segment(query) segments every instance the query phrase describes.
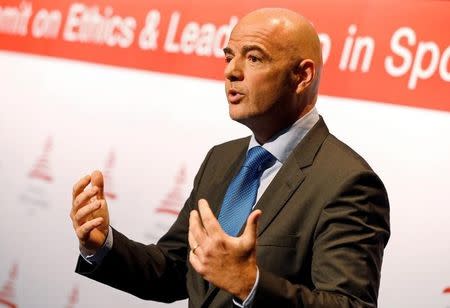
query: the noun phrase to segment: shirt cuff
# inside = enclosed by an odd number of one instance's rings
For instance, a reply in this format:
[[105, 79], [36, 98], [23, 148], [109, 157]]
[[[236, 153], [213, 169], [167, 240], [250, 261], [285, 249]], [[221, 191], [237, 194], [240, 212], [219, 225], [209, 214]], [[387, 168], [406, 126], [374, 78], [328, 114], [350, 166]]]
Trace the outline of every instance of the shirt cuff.
[[86, 262], [87, 262], [92, 265], [100, 265], [102, 262], [104, 258], [112, 248], [113, 246], [113, 234], [111, 226], [109, 226], [108, 231], [108, 233], [105, 241], [103, 245], [100, 249], [96, 250], [90, 250], [80, 245], [79, 250], [80, 250], [80, 254]]
[[248, 308], [252, 306], [254, 299], [256, 291], [259, 281], [259, 270], [257, 267], [256, 279], [252, 289], [246, 299], [241, 303], [239, 299], [233, 298], [233, 304], [241, 308]]

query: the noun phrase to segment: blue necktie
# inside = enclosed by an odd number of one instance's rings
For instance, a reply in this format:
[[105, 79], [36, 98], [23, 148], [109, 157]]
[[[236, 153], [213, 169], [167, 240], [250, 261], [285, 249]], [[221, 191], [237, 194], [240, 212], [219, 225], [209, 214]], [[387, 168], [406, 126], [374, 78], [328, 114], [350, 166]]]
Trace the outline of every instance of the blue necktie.
[[236, 236], [242, 227], [250, 213], [252, 208], [255, 203], [258, 189], [260, 182], [260, 178], [265, 169], [267, 169], [275, 159], [273, 155], [260, 146], [252, 147], [248, 152], [247, 156], [238, 174], [232, 180], [226, 192], [218, 219], [220, 224], [225, 232], [231, 236]]

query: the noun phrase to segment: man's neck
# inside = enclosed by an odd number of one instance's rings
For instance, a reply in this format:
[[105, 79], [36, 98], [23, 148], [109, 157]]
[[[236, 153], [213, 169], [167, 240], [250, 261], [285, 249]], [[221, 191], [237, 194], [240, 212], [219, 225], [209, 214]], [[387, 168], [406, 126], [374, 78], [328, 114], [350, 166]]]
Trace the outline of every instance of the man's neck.
[[297, 121], [302, 118], [310, 112], [315, 106], [315, 104], [305, 106], [298, 116], [291, 117], [287, 117], [273, 121], [270, 124], [270, 120], [265, 121], [260, 119], [255, 125], [247, 125], [252, 131], [258, 143], [262, 145], [289, 128]]

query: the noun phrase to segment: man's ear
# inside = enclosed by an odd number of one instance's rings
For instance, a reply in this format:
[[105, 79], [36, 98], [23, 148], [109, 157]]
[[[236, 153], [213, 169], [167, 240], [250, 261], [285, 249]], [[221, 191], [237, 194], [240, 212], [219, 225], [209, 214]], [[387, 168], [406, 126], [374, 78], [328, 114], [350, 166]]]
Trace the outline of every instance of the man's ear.
[[295, 76], [296, 74], [296, 93], [299, 94], [305, 90], [303, 89], [305, 89], [310, 86], [314, 79], [316, 73], [315, 64], [313, 60], [309, 59], [305, 59], [300, 62], [296, 69]]

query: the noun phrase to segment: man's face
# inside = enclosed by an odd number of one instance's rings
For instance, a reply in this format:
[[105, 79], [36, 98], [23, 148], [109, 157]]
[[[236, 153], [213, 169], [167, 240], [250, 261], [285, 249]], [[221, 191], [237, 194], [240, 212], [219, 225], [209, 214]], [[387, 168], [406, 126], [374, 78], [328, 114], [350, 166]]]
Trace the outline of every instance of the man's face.
[[271, 122], [280, 120], [284, 113], [292, 111], [293, 98], [295, 94], [292, 81], [292, 53], [286, 46], [283, 28], [276, 20], [268, 21], [269, 20], [253, 20], [240, 22], [232, 32], [228, 45], [224, 50], [227, 64], [225, 71], [225, 86], [227, 98], [229, 105], [229, 113], [231, 118], [248, 126], [252, 129], [253, 125], [271, 125]]

